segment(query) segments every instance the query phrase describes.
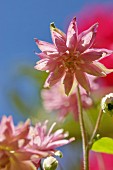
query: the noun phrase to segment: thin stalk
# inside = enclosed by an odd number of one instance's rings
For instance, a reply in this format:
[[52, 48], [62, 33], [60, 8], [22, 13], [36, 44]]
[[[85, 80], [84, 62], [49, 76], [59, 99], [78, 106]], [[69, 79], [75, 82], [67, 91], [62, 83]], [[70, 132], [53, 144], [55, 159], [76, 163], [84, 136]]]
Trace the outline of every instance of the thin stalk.
[[40, 170], [43, 170], [42, 163], [40, 163]]
[[100, 109], [98, 117], [93, 131], [92, 135], [90, 139], [89, 145], [91, 146], [93, 143], [93, 141], [97, 133], [101, 120], [103, 113], [102, 109]]
[[79, 86], [77, 86], [77, 92], [78, 102], [79, 116], [79, 120], [81, 133], [82, 139], [83, 153], [83, 164], [84, 170], [89, 170], [89, 157], [88, 159], [89, 155], [89, 149], [87, 144], [88, 142], [87, 141], [87, 137], [85, 128], [83, 116], [83, 112], [81, 100], [81, 96]]

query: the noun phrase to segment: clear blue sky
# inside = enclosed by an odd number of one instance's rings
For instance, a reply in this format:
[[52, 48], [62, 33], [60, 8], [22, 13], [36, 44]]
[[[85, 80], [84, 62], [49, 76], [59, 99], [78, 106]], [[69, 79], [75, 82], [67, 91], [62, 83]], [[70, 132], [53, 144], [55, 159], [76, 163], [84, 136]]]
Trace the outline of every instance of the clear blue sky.
[[106, 3], [112, 3], [112, 0], [96, 0], [93, 2], [90, 0], [34, 0], [1, 0], [0, 5], [0, 55], [1, 59], [0, 64], [0, 115], [7, 114], [13, 114], [17, 120], [17, 118], [14, 107], [11, 104], [7, 96], [7, 92], [16, 85], [14, 79], [18, 71], [19, 65], [24, 64], [28, 64], [34, 67], [37, 58], [34, 54], [33, 50], [38, 50], [34, 42], [33, 38], [36, 37], [43, 40], [47, 41], [51, 41], [50, 38], [49, 24], [54, 21], [58, 27], [64, 30], [66, 29], [66, 21], [70, 19], [84, 8], [85, 6], [94, 4], [97, 2], [101, 4]]

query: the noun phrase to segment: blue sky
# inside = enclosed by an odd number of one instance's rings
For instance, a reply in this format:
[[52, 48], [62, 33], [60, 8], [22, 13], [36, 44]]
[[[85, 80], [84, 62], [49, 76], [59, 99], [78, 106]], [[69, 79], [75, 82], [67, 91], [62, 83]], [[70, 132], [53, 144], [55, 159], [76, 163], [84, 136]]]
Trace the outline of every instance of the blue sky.
[[18, 68], [20, 65], [29, 64], [32, 68], [37, 60], [37, 58], [34, 53], [34, 50], [38, 50], [34, 42], [33, 38], [36, 37], [42, 40], [51, 41], [50, 37], [49, 24], [54, 21], [57, 27], [61, 28], [62, 30], [66, 30], [67, 23], [66, 25], [67, 20], [69, 21], [72, 17], [84, 9], [88, 5], [96, 4], [97, 3], [101, 4], [106, 3], [112, 3], [112, 0], [96, 0], [93, 2], [90, 0], [56, 0], [58, 1], [50, 0], [15, 0], [1, 0], [0, 5], [0, 55], [1, 59], [0, 64], [0, 115], [7, 114], [13, 114], [17, 120], [18, 117], [15, 112], [15, 108], [11, 104], [7, 96], [7, 92], [16, 85], [15, 79], [14, 78], [18, 72]]

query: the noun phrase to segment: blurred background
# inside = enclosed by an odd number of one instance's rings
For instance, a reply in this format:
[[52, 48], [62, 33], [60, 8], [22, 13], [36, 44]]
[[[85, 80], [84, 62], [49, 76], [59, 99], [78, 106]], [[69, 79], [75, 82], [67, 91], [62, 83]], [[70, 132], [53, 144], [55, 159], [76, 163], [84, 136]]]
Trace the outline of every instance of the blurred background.
[[[65, 32], [66, 32], [68, 26], [71, 19], [75, 16], [77, 16], [78, 28], [80, 32], [86, 29], [95, 22], [99, 22], [100, 26], [98, 30], [97, 41], [93, 47], [99, 47], [108, 48], [113, 50], [113, 0], [97, 0], [93, 1], [89, 0], [83, 1], [85, 0], [59, 0], [55, 1], [33, 0], [34, 1], [26, 0], [22, 1], [22, 0], [17, 1], [13, 0], [5, 0], [0, 2], [0, 55], [1, 59], [0, 64], [0, 117], [4, 115], [13, 115], [15, 123], [24, 120], [29, 117], [31, 118], [33, 123], [47, 119], [49, 119], [51, 124], [53, 121], [57, 121], [57, 114], [47, 113], [43, 107], [42, 100], [40, 96], [40, 92], [43, 87], [44, 82], [47, 76], [47, 73], [39, 72], [34, 69], [34, 65], [39, 58], [35, 55], [35, 51], [40, 52], [34, 41], [34, 37], [51, 43], [51, 37], [50, 33], [49, 26], [51, 22], [55, 22], [56, 26]], [[74, 170], [75, 169], [80, 170], [81, 154], [81, 140], [78, 122], [73, 120], [72, 114], [71, 116], [69, 113], [65, 121], [57, 125], [57, 127], [63, 127], [70, 132], [70, 136], [75, 136], [76, 142], [71, 145], [62, 148], [64, 154], [64, 158], [61, 161], [59, 169], [70, 169]], [[107, 133], [108, 136], [113, 137], [113, 133], [112, 131], [113, 127], [112, 123], [113, 121], [111, 117], [105, 115], [103, 119], [103, 123], [100, 128], [100, 132], [103, 136]], [[88, 110], [87, 113], [91, 119], [91, 121], [88, 125], [89, 129], [93, 123], [94, 124], [99, 107], [96, 97], [94, 97], [95, 106]], [[99, 79], [98, 82], [100, 84], [108, 91], [112, 92], [113, 84], [113, 76], [112, 74], [105, 79]], [[113, 69], [113, 60], [111, 55], [111, 62], [103, 61], [106, 66]], [[113, 170], [113, 164], [109, 170]], [[109, 160], [113, 161], [110, 155]], [[93, 163], [91, 170], [93, 170], [94, 166]], [[94, 155], [92, 159], [97, 159]], [[104, 94], [101, 92], [100, 96]], [[104, 154], [104, 160], [106, 157]], [[106, 125], [105, 120], [107, 123]]]

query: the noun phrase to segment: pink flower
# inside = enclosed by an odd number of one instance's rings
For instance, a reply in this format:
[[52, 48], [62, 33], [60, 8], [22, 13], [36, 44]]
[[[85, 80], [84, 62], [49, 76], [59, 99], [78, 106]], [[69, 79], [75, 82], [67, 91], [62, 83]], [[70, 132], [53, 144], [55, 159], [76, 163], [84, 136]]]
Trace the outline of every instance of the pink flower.
[[8, 117], [3, 116], [1, 121], [0, 124], [0, 170], [4, 169], [5, 170], [26, 170], [24, 169], [32, 170], [36, 170], [35, 166], [34, 166], [30, 160], [30, 156], [26, 151], [24, 148], [28, 142], [29, 141], [27, 137], [28, 136], [29, 128], [29, 121], [26, 121], [23, 125], [15, 127], [13, 123], [12, 117], [11, 116], [7, 118]]
[[97, 31], [98, 24], [97, 23], [93, 25], [87, 30], [84, 31], [78, 35], [78, 31], [77, 27], [76, 18], [73, 18], [73, 19], [69, 25], [68, 29], [67, 34], [63, 33], [63, 32], [56, 28], [54, 24], [51, 24], [51, 31], [52, 39], [54, 44], [52, 44], [42, 41], [35, 39], [37, 45], [42, 52], [42, 53], [38, 54], [38, 55], [41, 59], [41, 60], [37, 62], [35, 68], [38, 70], [47, 71], [51, 72], [50, 73], [45, 83], [45, 87], [51, 86], [55, 84], [61, 80], [63, 77], [63, 82], [65, 90], [65, 93], [68, 95], [73, 85], [74, 80], [76, 79], [76, 80], [86, 91], [90, 91], [90, 84], [86, 75], [86, 73], [96, 76], [105, 76], [113, 70], [109, 70], [97, 61], [99, 59], [107, 56], [113, 53], [111, 52], [113, 51], [102, 48], [103, 49], [99, 49], [95, 48], [90, 49], [95, 39], [95, 38]]
[[57, 151], [56, 148], [57, 148], [64, 145], [69, 143], [75, 140], [74, 138], [66, 139], [64, 138], [68, 137], [68, 133], [67, 132], [65, 133], [64, 134], [63, 129], [60, 129], [56, 131], [53, 133], [52, 132], [53, 129], [56, 124], [57, 123], [53, 123], [53, 124], [50, 128], [48, 132], [47, 129], [47, 122], [49, 121], [45, 121], [45, 122], [41, 124], [41, 123], [36, 124], [36, 126], [35, 127], [31, 127], [29, 135], [30, 141], [29, 145], [27, 146], [27, 150], [29, 149], [30, 153], [31, 151], [32, 153], [31, 161], [35, 163], [35, 165], [40, 163], [41, 158], [46, 158], [46, 157], [51, 155], [55, 155], [56, 151]]
[[[68, 96], [66, 96], [63, 90], [63, 86], [59, 83], [57, 83], [48, 90], [49, 89], [43, 89], [41, 93], [42, 94], [43, 104], [46, 110], [50, 112], [54, 111], [58, 113], [58, 116], [59, 120], [65, 119], [64, 118], [68, 115], [66, 114], [72, 113], [74, 117], [75, 120], [78, 120], [78, 108], [77, 95], [75, 90]], [[88, 96], [83, 88], [81, 88], [81, 93], [82, 105], [84, 109], [85, 109], [89, 108], [92, 104], [92, 101], [90, 97]], [[90, 78], [90, 82], [92, 81], [91, 85], [95, 86], [91, 88], [95, 89], [93, 88], [95, 87], [97, 89], [96, 85], [93, 84], [95, 83], [91, 80], [91, 76]]]
[[[93, 46], [96, 48], [102, 48], [102, 47], [111, 49], [112, 51], [113, 49], [113, 9], [112, 11], [113, 7], [112, 5], [100, 5], [96, 6], [90, 6], [85, 9], [81, 14], [80, 12], [79, 21], [80, 21], [79, 26], [79, 30], [82, 31], [88, 27], [96, 22], [100, 23], [99, 24], [98, 34], [97, 34], [96, 38], [96, 42]], [[102, 87], [106, 87], [113, 86], [113, 73], [111, 73], [106, 76], [106, 77], [99, 78], [99, 83], [101, 86]], [[113, 55], [110, 55], [110, 57], [103, 58], [103, 59], [99, 61], [104, 64], [106, 67], [110, 69], [113, 68]], [[84, 17], [84, 18], [82, 17], [83, 15]], [[89, 14], [90, 12], [90, 16]], [[85, 19], [85, 23], [84, 21]]]
[[24, 170], [26, 169], [31, 170], [35, 170], [40, 166], [40, 162], [42, 158], [45, 158], [51, 155], [55, 155], [56, 153], [56, 148], [60, 146], [62, 146], [71, 142], [75, 139], [74, 138], [68, 139], [64, 139], [69, 136], [68, 135], [67, 133], [63, 133], [63, 129], [60, 129], [52, 133], [53, 127], [55, 126], [55, 122], [51, 127], [50, 129], [47, 133], [47, 120], [46, 122], [42, 124], [41, 123], [37, 123], [35, 127], [31, 126], [29, 121], [27, 121], [23, 124], [19, 125], [15, 127], [11, 116], [7, 118], [7, 117], [4, 116], [1, 121], [0, 124], [0, 170], [21, 170], [19, 169]]
[[90, 170], [96, 170], [94, 169], [99, 170], [112, 170], [113, 168], [113, 155], [110, 154], [100, 153], [91, 152], [90, 157]]

